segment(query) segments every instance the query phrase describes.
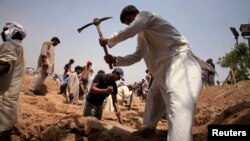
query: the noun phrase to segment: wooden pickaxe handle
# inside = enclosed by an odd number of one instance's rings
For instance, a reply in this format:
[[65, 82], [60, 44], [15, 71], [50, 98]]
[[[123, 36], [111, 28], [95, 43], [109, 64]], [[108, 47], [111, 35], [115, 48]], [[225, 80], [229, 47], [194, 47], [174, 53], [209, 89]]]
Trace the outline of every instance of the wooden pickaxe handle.
[[[103, 38], [103, 35], [100, 28], [100, 24], [95, 24], [96, 27], [100, 38]], [[106, 46], [103, 47], [105, 54], [106, 55], [108, 55], [108, 51]], [[113, 67], [112, 63], [107, 63], [109, 64], [109, 68], [112, 69], [113, 69]]]
[[132, 95], [131, 93], [130, 100], [128, 110], [132, 109], [131, 108], [133, 98], [134, 92], [134, 90], [132, 90]]
[[117, 116], [118, 120], [119, 123], [122, 124], [123, 124], [123, 123], [120, 116]]

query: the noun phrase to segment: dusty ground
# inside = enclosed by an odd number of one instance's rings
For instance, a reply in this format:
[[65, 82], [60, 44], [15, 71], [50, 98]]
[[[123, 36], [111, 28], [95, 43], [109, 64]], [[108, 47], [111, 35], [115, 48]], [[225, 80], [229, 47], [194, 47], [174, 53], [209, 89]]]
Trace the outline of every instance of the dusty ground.
[[[122, 107], [122, 120], [124, 121], [124, 125], [119, 124], [115, 115], [113, 112], [104, 112], [102, 121], [99, 121], [94, 118], [87, 118], [82, 116], [83, 108], [82, 106], [74, 105], [69, 105], [64, 103], [64, 96], [57, 94], [59, 87], [53, 79], [47, 79], [45, 82], [48, 91], [46, 95], [42, 96], [31, 97], [24, 94], [27, 89], [28, 84], [31, 78], [30, 76], [26, 75], [19, 101], [19, 113], [18, 120], [15, 126], [12, 136], [12, 141], [25, 140], [30, 140], [34, 141], [38, 140], [53, 141], [128, 141], [126, 140], [135, 141], [145, 141], [150, 140], [131, 136], [131, 132], [136, 130], [142, 126], [142, 116], [145, 104], [140, 101], [137, 97], [134, 97], [131, 110], [127, 110], [127, 107]], [[250, 80], [237, 83], [236, 85], [228, 85], [212, 87], [208, 88], [203, 91], [197, 104], [197, 107], [193, 129], [194, 141], [207, 141], [207, 125], [212, 124], [250, 124]], [[167, 126], [167, 120], [161, 120], [157, 127], [157, 131], [158, 141], [166, 140]]]

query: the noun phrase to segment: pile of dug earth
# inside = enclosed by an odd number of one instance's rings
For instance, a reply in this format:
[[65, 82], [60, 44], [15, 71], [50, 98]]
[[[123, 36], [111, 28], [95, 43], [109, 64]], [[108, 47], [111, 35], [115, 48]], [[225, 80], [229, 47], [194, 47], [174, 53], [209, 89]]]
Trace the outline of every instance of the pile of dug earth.
[[[24, 94], [32, 77], [26, 74], [19, 100], [19, 113], [18, 120], [14, 128], [12, 135], [12, 141], [26, 140], [30, 140], [34, 141], [38, 140], [51, 141], [84, 141], [142, 141], [153, 140], [132, 136], [131, 132], [135, 131], [142, 127], [142, 118], [145, 106], [145, 102], [142, 102], [138, 97], [134, 96], [131, 109], [129, 111], [127, 107], [121, 107], [121, 114], [124, 124], [122, 125], [118, 123], [115, 113], [107, 111], [104, 111], [102, 120], [100, 121], [92, 117], [82, 117], [83, 109], [82, 105], [70, 105], [64, 103], [65, 99], [62, 95], [57, 94], [59, 87], [52, 78], [46, 79], [44, 87], [47, 93], [41, 96], [32, 97]], [[196, 110], [193, 131], [194, 141], [207, 141], [207, 126], [211, 124], [250, 124], [250, 81], [242, 81], [234, 85], [215, 86], [204, 89], [200, 95]], [[162, 119], [158, 124], [157, 129], [157, 140], [162, 141], [167, 139], [167, 129], [168, 127], [166, 119]]]

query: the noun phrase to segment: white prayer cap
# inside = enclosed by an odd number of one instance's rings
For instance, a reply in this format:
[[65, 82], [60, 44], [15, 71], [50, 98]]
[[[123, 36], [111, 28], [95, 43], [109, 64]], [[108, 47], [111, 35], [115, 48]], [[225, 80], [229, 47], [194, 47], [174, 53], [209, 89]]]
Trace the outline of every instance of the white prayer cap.
[[12, 39], [13, 36], [18, 32], [22, 35], [22, 39], [24, 39], [26, 37], [27, 33], [24, 27], [18, 23], [13, 21], [9, 22], [7, 22], [4, 27], [5, 28], [2, 28], [6, 30], [4, 32], [6, 36], [6, 40]]

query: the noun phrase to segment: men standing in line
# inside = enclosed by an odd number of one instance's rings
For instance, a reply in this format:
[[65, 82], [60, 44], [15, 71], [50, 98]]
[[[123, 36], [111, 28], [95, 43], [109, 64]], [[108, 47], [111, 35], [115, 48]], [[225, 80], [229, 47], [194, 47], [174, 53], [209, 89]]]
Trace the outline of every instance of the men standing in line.
[[118, 118], [120, 123], [121, 123], [120, 117], [120, 113], [119, 106], [118, 106], [116, 94], [117, 94], [117, 85], [115, 81], [117, 81], [121, 79], [124, 80], [124, 73], [122, 69], [120, 68], [116, 68], [112, 71], [113, 72], [108, 74], [102, 73], [98, 73], [95, 77], [91, 85], [89, 93], [87, 96], [86, 101], [85, 108], [83, 114], [85, 116], [93, 116], [97, 118], [99, 120], [101, 120], [103, 111], [103, 104], [105, 99], [111, 94], [114, 107], [114, 109]]
[[42, 46], [40, 55], [38, 59], [38, 63], [36, 71], [34, 76], [30, 83], [29, 88], [26, 94], [32, 96], [36, 96], [34, 95], [39, 94], [39, 88], [43, 83], [48, 75], [48, 74], [52, 74], [54, 70], [54, 47], [61, 43], [58, 37], [54, 37], [50, 40], [52, 41], [45, 41]]
[[3, 41], [0, 47], [0, 140], [7, 141], [11, 141], [11, 131], [17, 119], [17, 110], [19, 94], [23, 81], [25, 69], [25, 63], [23, 53], [23, 48], [22, 41], [26, 36], [26, 31], [23, 26], [15, 22], [8, 22], [4, 27], [1, 34]]

